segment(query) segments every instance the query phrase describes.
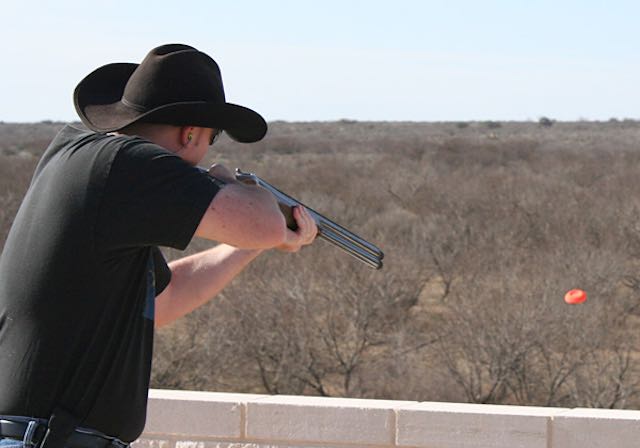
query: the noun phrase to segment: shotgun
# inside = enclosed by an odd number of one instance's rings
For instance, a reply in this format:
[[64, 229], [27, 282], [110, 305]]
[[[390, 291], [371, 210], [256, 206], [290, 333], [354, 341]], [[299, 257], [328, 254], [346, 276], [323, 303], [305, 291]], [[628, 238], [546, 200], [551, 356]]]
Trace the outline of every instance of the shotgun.
[[[378, 247], [319, 213], [273, 186], [253, 173], [235, 169], [235, 179], [239, 182], [252, 185], [257, 185], [269, 191], [276, 197], [279, 206], [285, 218], [289, 229], [296, 230], [297, 225], [293, 216], [293, 207], [300, 205], [306, 208], [316, 223], [318, 230], [318, 236], [341, 249], [368, 266], [379, 270], [383, 265], [382, 261], [384, 254]], [[225, 181], [216, 179], [223, 186]], [[203, 168], [199, 168], [203, 171], [209, 173]]]

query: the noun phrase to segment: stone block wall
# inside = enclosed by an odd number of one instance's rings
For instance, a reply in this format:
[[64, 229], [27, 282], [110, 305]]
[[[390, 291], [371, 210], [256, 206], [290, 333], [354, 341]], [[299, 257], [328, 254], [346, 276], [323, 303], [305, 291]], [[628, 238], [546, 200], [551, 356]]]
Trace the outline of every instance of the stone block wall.
[[412, 448], [628, 448], [640, 448], [640, 411], [589, 409], [574, 409], [426, 402], [372, 400], [293, 396], [278, 396], [162, 390], [151, 390], [145, 434], [134, 444], [136, 448], [341, 448], [352, 447], [375, 448], [397, 447]]

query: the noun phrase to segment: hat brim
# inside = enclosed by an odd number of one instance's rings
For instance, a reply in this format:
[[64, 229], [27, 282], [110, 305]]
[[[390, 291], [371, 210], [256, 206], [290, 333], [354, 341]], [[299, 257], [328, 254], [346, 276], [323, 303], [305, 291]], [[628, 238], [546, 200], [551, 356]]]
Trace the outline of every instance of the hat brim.
[[82, 121], [87, 127], [97, 132], [111, 132], [120, 130], [127, 126], [140, 121], [181, 126], [197, 126], [224, 130], [232, 139], [245, 143], [260, 141], [267, 133], [267, 123], [260, 114], [248, 108], [230, 103], [214, 103], [202, 101], [183, 102], [167, 104], [148, 110], [142, 110], [121, 100], [127, 82], [138, 65], [131, 63], [115, 63], [103, 66], [88, 75], [79, 83], [74, 92], [74, 103], [76, 110]]

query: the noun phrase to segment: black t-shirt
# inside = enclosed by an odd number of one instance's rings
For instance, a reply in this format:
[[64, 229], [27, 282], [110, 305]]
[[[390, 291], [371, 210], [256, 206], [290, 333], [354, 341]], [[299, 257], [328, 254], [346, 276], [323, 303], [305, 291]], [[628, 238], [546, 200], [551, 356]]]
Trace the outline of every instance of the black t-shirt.
[[43, 155], [8, 237], [0, 261], [0, 414], [48, 418], [56, 406], [81, 419], [81, 426], [90, 427], [126, 441], [135, 440], [144, 428], [152, 353], [154, 300], [170, 281], [170, 271], [157, 246], [185, 249], [191, 239], [205, 210], [219, 189], [209, 177], [165, 149], [139, 138], [89, 133], [68, 126], [60, 132]]

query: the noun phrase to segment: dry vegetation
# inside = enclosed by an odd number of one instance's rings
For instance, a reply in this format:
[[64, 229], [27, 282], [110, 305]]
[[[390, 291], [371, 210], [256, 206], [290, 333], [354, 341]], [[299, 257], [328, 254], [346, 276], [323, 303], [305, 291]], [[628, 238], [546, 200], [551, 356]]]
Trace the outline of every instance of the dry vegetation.
[[[223, 138], [208, 159], [253, 172], [382, 247], [386, 254], [384, 270], [372, 271], [322, 241], [296, 255], [264, 254], [214, 302], [158, 333], [152, 386], [207, 390], [534, 405], [640, 408], [638, 326], [640, 322], [640, 123], [631, 121], [599, 123], [367, 123], [345, 121], [329, 123], [272, 123], [268, 139], [247, 147]], [[0, 238], [3, 243], [38, 156], [62, 123], [43, 123], [35, 125], [0, 124], [1, 191]], [[587, 290], [590, 299], [582, 306], [565, 305], [563, 292], [576, 286]], [[208, 247], [207, 241], [193, 241], [187, 253]], [[168, 249], [168, 259], [183, 255]]]

